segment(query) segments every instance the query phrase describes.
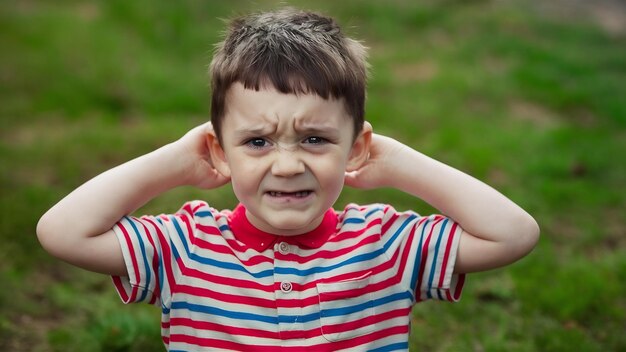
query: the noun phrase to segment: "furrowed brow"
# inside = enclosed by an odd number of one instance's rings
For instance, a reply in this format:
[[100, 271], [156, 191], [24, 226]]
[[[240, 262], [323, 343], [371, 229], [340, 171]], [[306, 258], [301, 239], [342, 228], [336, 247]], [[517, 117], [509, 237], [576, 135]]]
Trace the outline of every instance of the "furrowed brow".
[[297, 132], [301, 134], [312, 135], [331, 135], [333, 136], [339, 134], [339, 130], [335, 127], [327, 126], [299, 126], [296, 130]]
[[239, 138], [251, 136], [265, 135], [271, 133], [273, 129], [266, 127], [260, 126], [256, 127], [253, 126], [249, 127], [245, 127], [238, 129], [237, 128], [234, 132], [235, 137]]

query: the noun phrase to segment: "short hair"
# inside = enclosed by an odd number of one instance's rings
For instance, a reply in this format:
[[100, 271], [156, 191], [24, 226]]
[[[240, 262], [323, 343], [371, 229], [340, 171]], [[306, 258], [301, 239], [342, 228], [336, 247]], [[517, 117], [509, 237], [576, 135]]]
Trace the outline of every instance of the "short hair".
[[231, 20], [222, 42], [218, 43], [210, 66], [212, 95], [211, 104], [211, 121], [220, 142], [222, 121], [226, 111], [226, 94], [231, 85], [236, 82], [242, 83], [245, 88], [258, 90], [269, 83], [278, 91], [287, 94], [305, 94], [314, 93], [325, 99], [343, 99], [347, 113], [353, 120], [355, 138], [363, 127], [368, 69], [366, 48], [359, 42], [344, 35], [339, 26], [334, 19], [315, 13], [302, 11], [291, 8], [284, 8], [277, 11], [252, 14]]

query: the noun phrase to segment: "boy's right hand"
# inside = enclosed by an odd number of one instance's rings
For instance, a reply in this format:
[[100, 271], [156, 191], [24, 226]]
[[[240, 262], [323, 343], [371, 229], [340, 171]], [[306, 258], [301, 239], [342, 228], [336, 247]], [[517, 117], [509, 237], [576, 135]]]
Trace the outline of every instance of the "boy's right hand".
[[182, 162], [183, 160], [185, 170], [184, 179], [185, 184], [205, 189], [211, 189], [219, 187], [229, 182], [230, 178], [223, 175], [215, 169], [211, 159], [210, 148], [210, 144], [207, 139], [210, 134], [214, 134], [212, 124], [209, 122], [193, 128], [178, 140], [172, 143], [172, 147], [177, 148]]

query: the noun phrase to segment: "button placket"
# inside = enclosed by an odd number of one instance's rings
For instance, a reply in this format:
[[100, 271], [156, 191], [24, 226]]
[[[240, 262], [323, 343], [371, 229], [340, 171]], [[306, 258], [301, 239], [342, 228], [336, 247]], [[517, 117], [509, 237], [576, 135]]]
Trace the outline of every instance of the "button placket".
[[[295, 285], [301, 284], [298, 277], [291, 274], [286, 273], [282, 270], [274, 270], [275, 296], [277, 300], [277, 312], [279, 319], [279, 334], [285, 332], [289, 332], [289, 338], [301, 338], [300, 333], [304, 328], [303, 323], [300, 319], [302, 312], [302, 308], [283, 304], [292, 300], [297, 300], [301, 297]], [[294, 265], [293, 259], [285, 255], [288, 254], [298, 254], [298, 250], [296, 246], [285, 242], [279, 242], [274, 244], [275, 255], [274, 260], [275, 269], [282, 268], [292, 268]]]

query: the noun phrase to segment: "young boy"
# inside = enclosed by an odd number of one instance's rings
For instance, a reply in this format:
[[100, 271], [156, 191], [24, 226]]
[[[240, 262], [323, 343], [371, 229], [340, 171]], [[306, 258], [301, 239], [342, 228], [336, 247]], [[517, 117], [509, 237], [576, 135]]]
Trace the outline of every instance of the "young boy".
[[[55, 256], [85, 269], [112, 275], [116, 288], [124, 302], [149, 302], [162, 308], [162, 337], [168, 350], [222, 350], [285, 351], [407, 350], [411, 307], [424, 299], [458, 301], [466, 273], [490, 269], [511, 263], [529, 253], [538, 239], [538, 226], [532, 217], [500, 193], [468, 175], [432, 159], [391, 138], [373, 133], [371, 125], [363, 120], [367, 69], [363, 45], [344, 36], [333, 20], [316, 14], [285, 9], [275, 12], [252, 15], [234, 20], [224, 40], [217, 48], [211, 67], [212, 81], [211, 122], [193, 129], [179, 140], [97, 176], [68, 195], [42, 217], [36, 230], [43, 247]], [[191, 185], [212, 190], [230, 182], [240, 203], [233, 211], [215, 209], [200, 201], [188, 202], [175, 214], [135, 218], [128, 215], [154, 197], [177, 186]], [[339, 212], [332, 209], [344, 185], [362, 189], [393, 187], [426, 201], [446, 215], [420, 216], [413, 212], [399, 212], [387, 204], [349, 205]]]

